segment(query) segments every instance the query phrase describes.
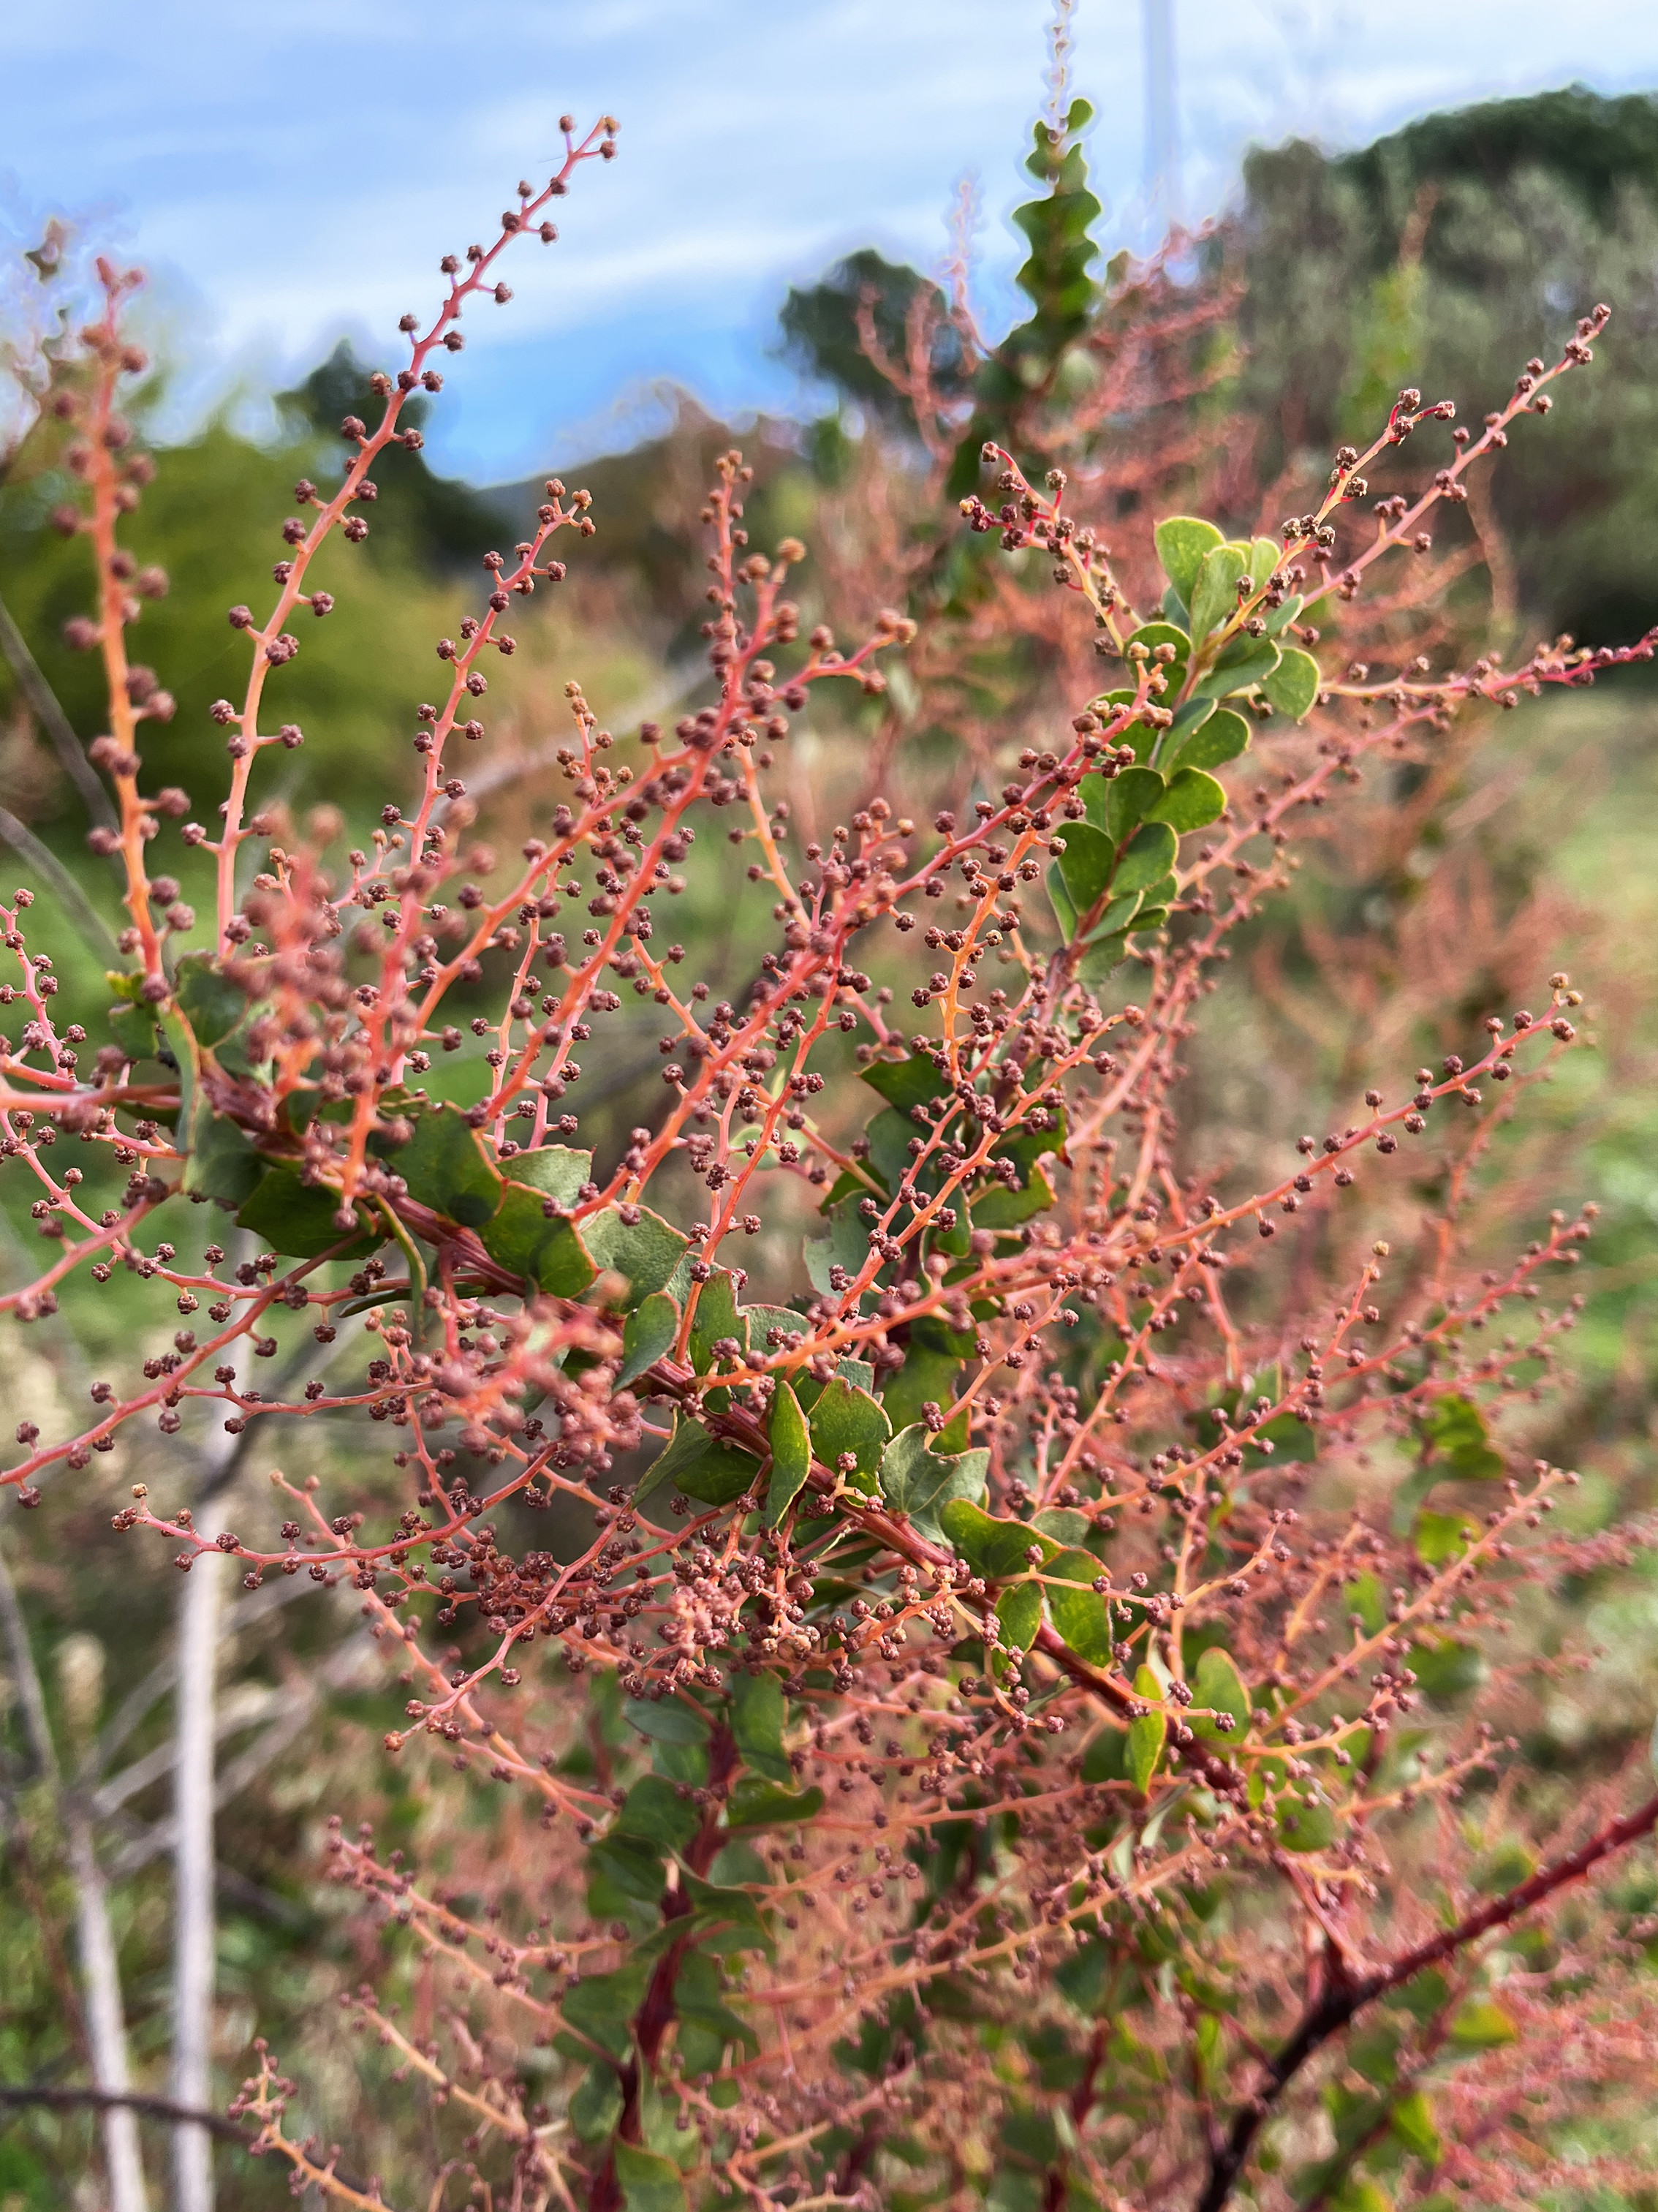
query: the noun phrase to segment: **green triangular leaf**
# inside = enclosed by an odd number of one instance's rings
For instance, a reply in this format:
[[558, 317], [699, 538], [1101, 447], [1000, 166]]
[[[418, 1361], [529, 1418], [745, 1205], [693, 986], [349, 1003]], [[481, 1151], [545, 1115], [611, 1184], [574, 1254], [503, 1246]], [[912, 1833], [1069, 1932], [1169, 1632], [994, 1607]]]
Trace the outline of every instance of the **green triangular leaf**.
[[603, 2062], [593, 2063], [569, 2101], [568, 2113], [573, 2132], [583, 2143], [596, 2143], [610, 2136], [622, 2115], [623, 2100], [619, 2077], [615, 2068]]
[[1126, 933], [1119, 932], [1094, 937], [1078, 963], [1077, 971], [1078, 981], [1090, 983], [1103, 981], [1121, 963], [1127, 952]]
[[851, 1453], [857, 1465], [849, 1480], [872, 1495], [879, 1494], [879, 1465], [890, 1436], [890, 1425], [884, 1408], [867, 1391], [855, 1388], [837, 1375], [823, 1389], [812, 1409], [809, 1421], [813, 1454], [826, 1468], [835, 1471], [841, 1454]]
[[1193, 689], [1196, 696], [1224, 697], [1244, 691], [1264, 681], [1278, 665], [1278, 650], [1270, 638], [1253, 640], [1245, 635], [1230, 643], [1215, 665], [1199, 677]]
[[499, 1263], [551, 1295], [577, 1298], [594, 1282], [598, 1270], [574, 1223], [562, 1217], [549, 1219], [544, 1212], [545, 1200], [540, 1192], [512, 1180], [501, 1187], [501, 1201], [493, 1217], [485, 1220], [478, 1232], [486, 1250]]
[[1048, 866], [1046, 875], [1046, 885], [1063, 939], [1068, 943], [1075, 937], [1078, 920], [1077, 909], [1067, 889], [1060, 863], [1056, 860]]
[[676, 1478], [679, 1489], [688, 1497], [711, 1506], [726, 1506], [752, 1489], [761, 1464], [753, 1455], [726, 1440], [718, 1439], [708, 1452]]
[[1282, 556], [1278, 540], [1265, 536], [1253, 538], [1248, 550], [1249, 573], [1253, 587], [1257, 592], [1264, 590], [1272, 576], [1279, 567]]
[[880, 1488], [888, 1504], [908, 1518], [927, 1540], [942, 1544], [947, 1540], [938, 1516], [952, 1498], [976, 1503], [986, 1493], [989, 1455], [982, 1448], [945, 1457], [930, 1449], [928, 1431], [917, 1422], [901, 1430], [886, 1448], [880, 1466]]
[[246, 988], [221, 972], [214, 956], [205, 953], [186, 955], [178, 964], [173, 981], [173, 1000], [199, 1048], [209, 1050], [231, 1035], [247, 1013], [250, 1001]]
[[822, 1790], [815, 1787], [793, 1794], [770, 1782], [745, 1776], [734, 1784], [726, 1804], [727, 1826], [736, 1829], [766, 1826], [805, 1824], [822, 1810], [824, 1800]]
[[715, 1364], [714, 1346], [723, 1340], [734, 1340], [743, 1352], [748, 1349], [748, 1322], [738, 1307], [735, 1279], [728, 1270], [720, 1269], [701, 1286], [692, 1319], [689, 1346], [693, 1370], [699, 1374], [707, 1373]]
[[1066, 823], [1064, 836], [1065, 848], [1057, 863], [1074, 915], [1067, 936], [1073, 933], [1078, 923], [1100, 897], [1109, 880], [1116, 855], [1114, 842], [1100, 830], [1084, 822]]
[[1106, 1599], [1090, 1587], [1102, 1571], [1101, 1563], [1092, 1553], [1078, 1548], [1067, 1548], [1049, 1559], [1045, 1568], [1048, 1612], [1055, 1630], [1070, 1650], [1092, 1665], [1108, 1666], [1112, 1661], [1113, 1631]]
[[673, 1784], [660, 1776], [647, 1773], [634, 1784], [616, 1816], [611, 1833], [641, 1838], [666, 1850], [681, 1851], [687, 1848], [700, 1829], [700, 1815], [695, 1807], [679, 1796]]
[[884, 1060], [874, 1062], [861, 1071], [861, 1079], [892, 1106], [907, 1115], [912, 1105], [925, 1104], [940, 1091], [941, 1079], [931, 1062], [916, 1055], [896, 1061]]
[[[1248, 1730], [1251, 1716], [1251, 1699], [1234, 1661], [1224, 1650], [1212, 1646], [1201, 1654], [1191, 1680], [1194, 1711], [1188, 1722], [1194, 1734], [1213, 1741], [1240, 1741]], [[1220, 1730], [1212, 1718], [1197, 1714], [1195, 1708], [1204, 1708], [1229, 1716], [1235, 1724], [1230, 1732]]]
[[1080, 788], [1090, 822], [1102, 830], [1114, 847], [1122, 842], [1153, 811], [1164, 793], [1164, 779], [1158, 771], [1141, 765], [1125, 769], [1113, 779], [1096, 775], [1085, 777]]
[[1042, 1612], [1042, 1593], [1040, 1584], [1028, 1581], [1012, 1584], [1000, 1594], [995, 1609], [1003, 1643], [1018, 1652], [1028, 1650], [1040, 1627]]
[[356, 1257], [373, 1250], [382, 1240], [374, 1214], [366, 1215], [371, 1231], [354, 1236], [337, 1228], [333, 1218], [339, 1203], [338, 1194], [323, 1187], [305, 1185], [297, 1168], [281, 1166], [270, 1169], [238, 1213], [239, 1224], [262, 1240], [273, 1252], [309, 1259], [339, 1245], [339, 1258]]
[[1127, 1767], [1136, 1789], [1144, 1796], [1163, 1754], [1167, 1732], [1167, 1715], [1161, 1706], [1163, 1690], [1156, 1675], [1149, 1667], [1140, 1667], [1135, 1677], [1135, 1692], [1141, 1698], [1156, 1705], [1158, 1709], [1136, 1718], [1128, 1729]]
[[1248, 573], [1248, 548], [1234, 544], [1222, 544], [1213, 548], [1204, 558], [1189, 602], [1192, 616], [1192, 635], [1199, 641], [1236, 613], [1239, 604], [1236, 586]]
[[964, 1364], [961, 1354], [954, 1349], [938, 1346], [919, 1339], [914, 1326], [902, 1367], [887, 1374], [881, 1401], [894, 1431], [894, 1441], [909, 1425], [921, 1421], [925, 1406], [930, 1401], [938, 1407], [948, 1422]]
[[1164, 573], [1188, 609], [1204, 559], [1223, 542], [1223, 532], [1210, 521], [1189, 516], [1169, 517], [1157, 526], [1154, 535], [1157, 553]]
[[646, 1698], [624, 1700], [623, 1711], [628, 1723], [651, 1741], [677, 1745], [705, 1744], [711, 1732], [708, 1716], [682, 1695], [667, 1695], [658, 1700]]
[[1029, 1553], [1034, 1548], [1043, 1561], [1054, 1557], [1060, 1548], [1029, 1522], [995, 1517], [959, 1496], [944, 1503], [937, 1515], [945, 1538], [978, 1574], [996, 1581], [1023, 1576], [1030, 1569]]
[[1014, 1228], [1054, 1205], [1054, 1190], [1046, 1173], [1039, 1167], [1033, 1169], [1023, 1188], [1011, 1189], [999, 1183], [973, 1199], [972, 1216], [975, 1227], [1001, 1231]]
[[560, 2008], [566, 2024], [618, 2059], [626, 2059], [632, 2047], [631, 2026], [634, 2015], [643, 1999], [650, 1970], [647, 1962], [635, 1961], [614, 1973], [585, 1976], [562, 1999]]
[[641, 1206], [637, 1223], [628, 1224], [614, 1208], [584, 1216], [579, 1227], [583, 1243], [599, 1268], [621, 1275], [629, 1285], [627, 1304], [635, 1306], [647, 1297], [668, 1288], [689, 1247], [689, 1240], [649, 1208]]
[[595, 1874], [604, 1875], [623, 1896], [647, 1905], [657, 1905], [665, 1892], [666, 1875], [660, 1852], [650, 1840], [636, 1834], [614, 1833], [597, 1840], [588, 1850], [588, 1863]]
[[1491, 1445], [1484, 1414], [1475, 1401], [1454, 1393], [1437, 1399], [1418, 1423], [1419, 1431], [1442, 1463], [1439, 1473], [1466, 1480], [1495, 1480], [1505, 1473], [1505, 1461]]
[[670, 1482], [677, 1480], [682, 1473], [687, 1472], [714, 1449], [714, 1438], [699, 1423], [677, 1413], [674, 1431], [665, 1448], [642, 1476], [634, 1496], [635, 1509]]
[[196, 1093], [189, 1137], [189, 1154], [183, 1177], [184, 1191], [238, 1206], [252, 1196], [268, 1164], [254, 1148], [249, 1138], [235, 1122], [213, 1114], [200, 1092]]
[[615, 1380], [618, 1390], [632, 1382], [671, 1349], [677, 1338], [681, 1317], [677, 1305], [664, 1293], [659, 1291], [645, 1298], [629, 1316], [623, 1328], [623, 1357]]
[[776, 1525], [807, 1480], [811, 1463], [811, 1441], [807, 1424], [790, 1382], [779, 1379], [769, 1416], [768, 1436], [773, 1458], [765, 1516], [768, 1527]]
[[465, 1227], [480, 1228], [493, 1218], [501, 1200], [503, 1179], [485, 1157], [478, 1134], [456, 1107], [446, 1104], [421, 1115], [408, 1141], [392, 1151], [389, 1165], [406, 1182], [410, 1199]]
[[732, 1687], [732, 1734], [747, 1765], [767, 1778], [783, 1784], [792, 1784], [794, 1774], [782, 1747], [781, 1738], [786, 1718], [786, 1706], [780, 1682], [774, 1673], [756, 1674], [738, 1674]]

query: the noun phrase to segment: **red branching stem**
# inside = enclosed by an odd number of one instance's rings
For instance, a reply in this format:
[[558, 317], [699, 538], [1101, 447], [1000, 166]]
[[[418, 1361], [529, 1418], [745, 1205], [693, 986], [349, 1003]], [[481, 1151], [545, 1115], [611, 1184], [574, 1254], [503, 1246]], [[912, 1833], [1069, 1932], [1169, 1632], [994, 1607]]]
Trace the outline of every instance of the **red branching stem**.
[[1400, 1955], [1386, 1966], [1353, 1980], [1334, 1979], [1306, 2013], [1268, 2069], [1260, 2089], [1238, 2112], [1223, 2143], [1217, 2149], [1194, 2212], [1221, 2212], [1242, 2172], [1255, 2136], [1287, 2086], [1323, 2045], [1348, 2025], [1358, 2011], [1431, 1967], [1448, 1961], [1495, 1929], [1509, 1925], [1562, 1888], [1585, 1877], [1600, 1862], [1658, 1828], [1658, 1795], [1631, 1812], [1607, 1822], [1586, 1842], [1469, 1913], [1456, 1923]]

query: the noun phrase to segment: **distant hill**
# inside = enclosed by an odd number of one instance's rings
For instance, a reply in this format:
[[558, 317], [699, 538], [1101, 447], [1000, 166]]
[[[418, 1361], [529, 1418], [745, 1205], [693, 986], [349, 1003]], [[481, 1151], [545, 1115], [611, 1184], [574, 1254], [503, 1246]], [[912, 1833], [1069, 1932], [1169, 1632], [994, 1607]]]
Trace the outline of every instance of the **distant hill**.
[[1455, 398], [1467, 418], [1504, 400], [1512, 376], [1533, 353], [1553, 359], [1577, 317], [1604, 299], [1616, 312], [1594, 369], [1568, 380], [1547, 425], [1521, 425], [1495, 480], [1497, 514], [1515, 550], [1520, 600], [1535, 618], [1597, 640], [1635, 632], [1658, 617], [1658, 392], [1651, 350], [1658, 326], [1658, 94], [1607, 99], [1575, 88], [1428, 116], [1358, 151], [1332, 156], [1302, 141], [1253, 154], [1245, 164], [1243, 206], [1236, 227], [1248, 286], [1239, 320], [1250, 356], [1243, 393], [1266, 426], [1260, 464], [1264, 482], [1297, 446], [1327, 447], [1361, 434], [1401, 383]]

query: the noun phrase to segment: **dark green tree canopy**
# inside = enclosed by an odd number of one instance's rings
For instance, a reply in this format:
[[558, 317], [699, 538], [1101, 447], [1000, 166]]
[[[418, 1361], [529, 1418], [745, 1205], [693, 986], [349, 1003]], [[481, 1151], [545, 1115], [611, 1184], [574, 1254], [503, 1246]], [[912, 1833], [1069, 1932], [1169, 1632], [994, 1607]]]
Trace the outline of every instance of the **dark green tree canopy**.
[[949, 317], [947, 302], [939, 287], [908, 264], [891, 262], [874, 248], [860, 248], [841, 259], [815, 285], [790, 288], [780, 314], [784, 351], [806, 374], [826, 382], [884, 422], [914, 428], [911, 403], [870, 359], [859, 337], [859, 306], [867, 301], [878, 342], [887, 356], [900, 366], [906, 361], [909, 319], [920, 299], [927, 315], [927, 368], [942, 398], [956, 398], [965, 387], [968, 365], [963, 336]]

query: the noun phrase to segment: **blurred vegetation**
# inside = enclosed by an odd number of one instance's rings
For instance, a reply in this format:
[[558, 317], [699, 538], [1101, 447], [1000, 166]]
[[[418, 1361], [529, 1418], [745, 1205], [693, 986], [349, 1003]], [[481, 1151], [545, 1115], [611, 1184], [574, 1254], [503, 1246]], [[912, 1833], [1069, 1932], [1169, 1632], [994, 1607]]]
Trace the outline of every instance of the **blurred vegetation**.
[[[1237, 373], [1225, 397], [1254, 433], [1241, 505], [1372, 428], [1404, 382], [1477, 417], [1531, 354], [1550, 355], [1597, 298], [1617, 310], [1597, 367], [1515, 446], [1493, 478], [1492, 611], [1511, 635], [1568, 629], [1590, 642], [1625, 641], [1658, 619], [1658, 100], [1570, 91], [1426, 118], [1361, 152], [1332, 158], [1302, 143], [1251, 155], [1240, 214], [1195, 251], [1217, 284], [1236, 279]], [[1506, 798], [1455, 849], [1482, 873], [1497, 931], [1546, 911], [1543, 956], [1581, 969], [1601, 1009], [1600, 1054], [1574, 1060], [1547, 1115], [1550, 1153], [1603, 1208], [1576, 1353], [1588, 1386], [1559, 1457], [1598, 1459], [1583, 1510], [1605, 1515], [1650, 1482], [1658, 1170], [1658, 1028], [1650, 983], [1658, 875], [1658, 698], [1630, 692], [1526, 709], [1499, 725], [1443, 813], [1494, 787]], [[552, 801], [550, 748], [564, 740], [562, 685], [578, 679], [603, 716], [671, 714], [694, 698], [703, 574], [696, 518], [711, 460], [732, 434], [688, 402], [661, 439], [565, 475], [593, 491], [599, 535], [571, 559], [570, 581], [519, 622], [520, 651], [493, 681], [480, 769], [525, 765], [481, 799], [483, 831], [512, 838]], [[439, 478], [418, 453], [388, 453], [366, 546], [331, 541], [315, 581], [339, 602], [282, 678], [281, 711], [306, 732], [275, 797], [294, 811], [328, 804], [361, 825], [404, 775], [434, 644], [466, 611], [483, 552], [515, 537], [540, 485], [480, 490]], [[320, 1828], [349, 1759], [355, 1801], [388, 1707], [377, 1669], [328, 1686], [302, 1733], [250, 1778], [222, 1814], [221, 2063], [233, 2087], [256, 2032], [305, 2064], [307, 2096], [342, 2134], [358, 2100], [358, 2057], [332, 2027], [332, 1999], [380, 1942], [317, 1891]], [[224, 611], [263, 602], [295, 479], [332, 480], [337, 421], [363, 405], [363, 368], [342, 349], [281, 403], [279, 436], [262, 446], [219, 421], [166, 452], [130, 537], [137, 558], [167, 568], [172, 592], [146, 609], [133, 643], [179, 702], [170, 724], [146, 726], [153, 781], [182, 783], [210, 820], [223, 758], [210, 703], [239, 684], [246, 653]], [[1388, 902], [1404, 964], [1455, 833], [1437, 820], [1398, 866], [1362, 884], [1306, 879], [1297, 915], [1263, 922], [1227, 983], [1229, 1037], [1200, 1067], [1216, 1127], [1281, 1138], [1279, 1103], [1260, 1072], [1264, 1033], [1294, 1088], [1349, 1089], [1375, 1019], [1308, 951], [1347, 906]], [[63, 1742], [88, 1747], [168, 1646], [171, 1591], [131, 1571], [106, 1532], [117, 1492], [157, 1470], [120, 1451], [3, 1531]], [[896, 349], [922, 276], [857, 253], [784, 306], [784, 340], [840, 396], [839, 410], [816, 426], [762, 424], [743, 441], [759, 472], [750, 511], [756, 544], [813, 530], [868, 441], [904, 439], [914, 416], [857, 349], [855, 306], [872, 286], [881, 337]], [[49, 1808], [27, 1786], [13, 1683], [0, 1716], [1, 2081], [82, 2078], [68, 1972], [72, 1922]], [[0, 485], [0, 592], [80, 735], [100, 728], [96, 662], [63, 644], [62, 624], [86, 604], [88, 560], [48, 520], [64, 491], [62, 426], [42, 423]], [[976, 368], [950, 336], [932, 362], [943, 386], [975, 400], [962, 451], [969, 461], [997, 409], [1046, 392], [1099, 300], [1089, 230], [1097, 214], [1081, 176], [1056, 179], [1054, 239], [1032, 238], [1032, 317]], [[1613, 1653], [1594, 1690], [1564, 1681], [1542, 1757], [1562, 1775], [1608, 1764], [1649, 1712], [1658, 1650], [1658, 1584], [1648, 1565], [1582, 1593], [1584, 1613]], [[0, 799], [112, 913], [109, 881], [85, 853], [78, 799], [4, 667], [0, 667]], [[347, 1605], [320, 1600], [246, 1617], [227, 1657], [225, 1679], [289, 1697], [343, 1650], [355, 1625]], [[0, 2123], [0, 2203], [9, 2212], [99, 2202], [86, 2122], [38, 2112]], [[116, 1887], [130, 2018], [141, 2071], [166, 2050], [167, 1864], [155, 1855]], [[468, 1856], [497, 1815], [486, 1785], [396, 1771], [374, 1751], [383, 1839]], [[36, 1338], [9, 1395], [81, 1400], [112, 1334], [134, 1325], [118, 1284]], [[675, 915], [706, 975], [733, 992], [747, 973], [736, 904], [705, 878]], [[602, 1155], [645, 1107], [657, 1060], [642, 1030], [640, 1068], [582, 1108]], [[99, 956], [59, 921], [48, 938], [72, 1000], [97, 1004]], [[131, 1796], [111, 1831], [116, 1854], [166, 1814], [165, 1773]], [[227, 2203], [276, 2204], [278, 2177], [227, 2162]], [[863, 727], [853, 720], [796, 740], [829, 775]], [[122, 1763], [165, 1741], [164, 1694], [118, 1748]], [[353, 2154], [396, 2172], [395, 2142], [362, 2112]], [[92, 1699], [64, 1653], [90, 1635], [103, 1655]], [[221, 1745], [228, 1760], [259, 1739], [268, 1711]], [[1433, 1049], [1431, 1026], [1418, 1021], [1394, 1056]], [[156, 1466], [189, 1477], [156, 1439]]]
[[1504, 396], [1494, 383], [1535, 353], [1549, 355], [1599, 299], [1614, 306], [1616, 320], [1600, 354], [1605, 370], [1571, 395], [1544, 439], [1517, 440], [1495, 478], [1495, 514], [1512, 552], [1518, 606], [1533, 625], [1595, 641], [1639, 633], [1657, 605], [1658, 387], [1645, 369], [1658, 327], [1658, 100], [1643, 94], [1610, 100], [1576, 88], [1424, 118], [1362, 150], [1332, 160], [1303, 142], [1250, 155], [1239, 234], [1247, 287], [1240, 313], [1246, 403], [1262, 423], [1261, 477], [1266, 483], [1299, 446], [1330, 449], [1371, 424], [1403, 382], [1456, 400], [1466, 421]]

